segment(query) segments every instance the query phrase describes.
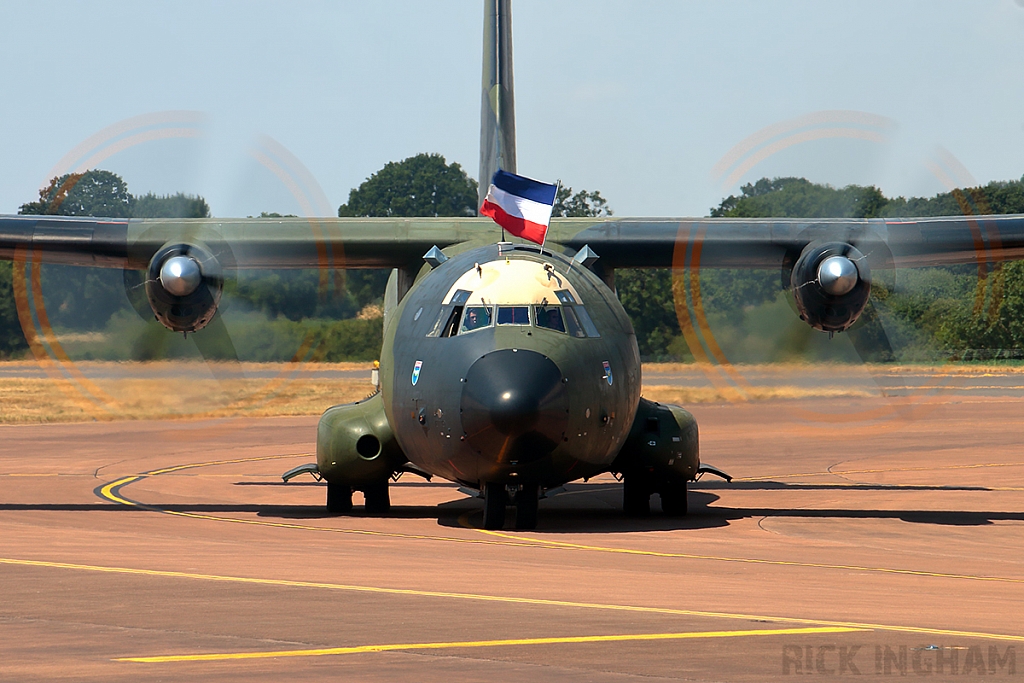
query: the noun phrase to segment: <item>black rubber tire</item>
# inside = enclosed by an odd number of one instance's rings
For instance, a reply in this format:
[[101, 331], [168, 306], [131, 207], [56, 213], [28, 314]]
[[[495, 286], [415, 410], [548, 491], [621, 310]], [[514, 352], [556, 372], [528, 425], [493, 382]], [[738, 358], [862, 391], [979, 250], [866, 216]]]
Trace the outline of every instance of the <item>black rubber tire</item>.
[[688, 510], [687, 493], [687, 486], [685, 482], [684, 483], [667, 488], [660, 492], [663, 513], [668, 516], [677, 517], [681, 517], [687, 515]]
[[503, 528], [504, 524], [508, 499], [507, 493], [504, 485], [495, 483], [487, 483], [484, 488], [484, 504], [483, 529], [497, 530]]
[[327, 483], [327, 496], [326, 507], [328, 512], [334, 514], [347, 514], [351, 513], [353, 507], [352, 498], [352, 488], [346, 485]]
[[382, 482], [378, 482], [366, 487], [364, 491], [364, 497], [365, 501], [364, 505], [366, 513], [377, 515], [389, 513], [390, 507], [389, 483], [387, 479]]
[[515, 501], [516, 512], [515, 517], [515, 528], [521, 530], [531, 530], [536, 528], [538, 520], [539, 489], [535, 486], [531, 487], [528, 486], [516, 494]]
[[635, 517], [647, 517], [650, 513], [650, 500], [651, 492], [647, 484], [641, 477], [625, 475], [623, 481], [623, 511], [626, 516]]

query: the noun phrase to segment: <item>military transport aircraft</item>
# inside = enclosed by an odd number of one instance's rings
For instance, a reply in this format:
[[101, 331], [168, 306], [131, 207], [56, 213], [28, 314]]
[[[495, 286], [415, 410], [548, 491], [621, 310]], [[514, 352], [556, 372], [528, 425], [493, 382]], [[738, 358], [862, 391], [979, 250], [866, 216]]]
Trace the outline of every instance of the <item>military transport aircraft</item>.
[[[403, 471], [443, 477], [483, 495], [485, 528], [500, 528], [511, 504], [519, 529], [536, 526], [538, 498], [567, 482], [607, 472], [622, 474], [625, 512], [635, 514], [648, 511], [652, 493], [659, 492], [666, 514], [685, 514], [687, 484], [708, 468], [699, 462], [697, 422], [685, 409], [641, 399], [641, 366], [634, 330], [614, 291], [617, 268], [777, 268], [790, 288], [802, 320], [828, 334], [846, 331], [868, 307], [873, 269], [1024, 259], [1024, 215], [914, 219], [569, 219], [553, 221], [545, 246], [493, 240], [498, 232], [488, 219], [239, 219], [144, 220], [0, 216], [0, 257], [30, 263], [51, 263], [145, 271], [145, 291], [154, 316], [170, 331], [201, 334], [216, 316], [225, 279], [236, 269], [325, 268], [389, 268], [378, 392], [364, 401], [327, 408], [318, 426], [316, 472], [327, 481], [327, 508], [336, 514], [351, 511], [353, 490], [363, 492], [367, 512], [389, 510], [389, 477]], [[480, 176], [483, 194], [495, 169], [516, 171], [510, 0], [485, 0]]]

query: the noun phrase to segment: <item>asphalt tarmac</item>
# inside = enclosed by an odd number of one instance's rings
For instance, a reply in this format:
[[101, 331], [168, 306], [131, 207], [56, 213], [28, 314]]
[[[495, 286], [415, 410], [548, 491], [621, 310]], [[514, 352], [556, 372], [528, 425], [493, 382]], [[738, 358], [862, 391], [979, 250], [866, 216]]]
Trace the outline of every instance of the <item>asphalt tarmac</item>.
[[539, 527], [532, 532], [480, 531], [481, 503], [446, 483], [405, 476], [392, 487], [393, 513], [383, 517], [325, 515], [323, 487], [306, 476], [283, 485], [279, 474], [311, 459], [317, 418], [0, 426], [0, 681], [382, 681], [762, 681], [807, 678], [963, 680], [1024, 679], [1024, 432], [1024, 397], [1002, 398], [974, 393], [889, 400], [845, 399], [700, 405], [693, 408], [701, 426], [702, 458], [737, 477], [731, 484], [707, 478], [693, 485], [688, 518], [662, 517], [656, 497], [649, 519], [622, 518], [620, 485], [609, 477], [571, 485], [561, 495], [541, 501]]

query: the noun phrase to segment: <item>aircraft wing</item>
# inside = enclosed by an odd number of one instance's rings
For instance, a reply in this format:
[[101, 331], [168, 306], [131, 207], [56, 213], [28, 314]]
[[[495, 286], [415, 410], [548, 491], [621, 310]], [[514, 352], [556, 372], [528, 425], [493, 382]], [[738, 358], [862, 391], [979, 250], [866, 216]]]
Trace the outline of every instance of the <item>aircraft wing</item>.
[[1024, 214], [894, 219], [657, 218], [562, 219], [553, 222], [547, 239], [575, 252], [587, 244], [597, 254], [603, 268], [676, 267], [698, 263], [702, 267], [743, 268], [780, 268], [788, 258], [798, 255], [813, 241], [842, 242], [853, 245], [869, 257], [876, 251], [888, 252], [878, 260], [902, 267], [927, 266], [1024, 259]]
[[0, 216], [0, 259], [13, 259], [17, 249], [31, 250], [32, 257], [45, 263], [135, 269], [146, 269], [154, 254], [169, 243], [204, 244], [226, 267], [249, 268], [397, 268], [419, 263], [424, 253], [435, 245], [442, 248], [488, 234], [497, 239], [498, 229], [490, 220], [473, 218], [373, 219], [343, 218], [221, 219], [114, 219], [47, 216]]
[[[491, 220], [480, 218], [400, 218], [164, 219], [112, 219], [47, 216], [0, 216], [0, 258], [12, 259], [17, 249], [31, 250], [32, 257], [43, 262], [86, 266], [144, 269], [158, 249], [169, 243], [201, 243], [210, 249], [225, 266], [241, 268], [394, 268], [416, 265], [431, 246], [447, 247], [464, 242], [497, 241], [499, 233]], [[850, 243], [869, 257], [879, 249], [893, 266], [908, 267], [1024, 259], [1024, 215], [893, 219], [867, 219], [581, 218], [552, 220], [547, 245], [574, 253], [587, 245], [599, 256], [602, 268], [673, 267], [698, 263], [702, 267], [747, 268], [778, 268], [813, 242], [825, 241]]]

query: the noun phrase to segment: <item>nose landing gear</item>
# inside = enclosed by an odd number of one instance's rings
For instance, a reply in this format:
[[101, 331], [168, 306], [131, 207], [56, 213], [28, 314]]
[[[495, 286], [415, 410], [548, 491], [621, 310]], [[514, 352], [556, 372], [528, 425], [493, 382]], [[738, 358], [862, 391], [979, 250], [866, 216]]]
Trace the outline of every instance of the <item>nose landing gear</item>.
[[515, 529], [528, 530], [536, 528], [538, 511], [539, 487], [534, 485], [507, 486], [500, 483], [487, 483], [484, 488], [484, 505], [483, 528], [495, 530], [504, 528], [507, 505], [515, 505]]

